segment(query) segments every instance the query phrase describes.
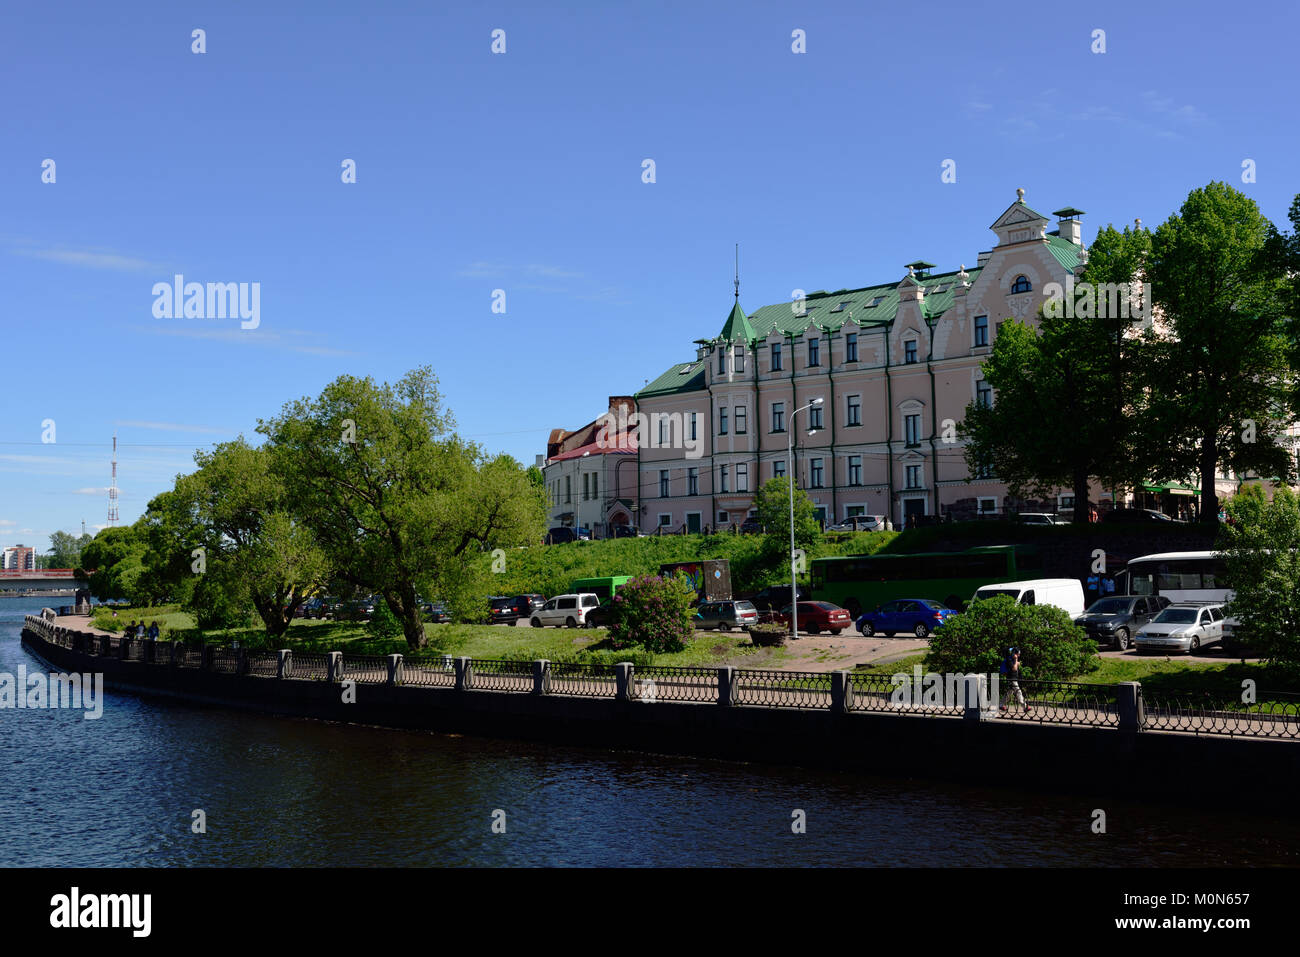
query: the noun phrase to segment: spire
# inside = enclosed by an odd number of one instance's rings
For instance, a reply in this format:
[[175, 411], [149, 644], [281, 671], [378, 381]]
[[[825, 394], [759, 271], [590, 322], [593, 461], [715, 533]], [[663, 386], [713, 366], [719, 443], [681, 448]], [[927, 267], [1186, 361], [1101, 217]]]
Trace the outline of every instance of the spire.
[[719, 339], [724, 342], [750, 342], [757, 338], [755, 330], [740, 306], [737, 298], [720, 334]]
[[736, 262], [734, 283], [735, 297], [736, 304], [738, 305], [739, 293], [739, 281], [738, 258], [738, 242], [735, 247], [735, 252]]

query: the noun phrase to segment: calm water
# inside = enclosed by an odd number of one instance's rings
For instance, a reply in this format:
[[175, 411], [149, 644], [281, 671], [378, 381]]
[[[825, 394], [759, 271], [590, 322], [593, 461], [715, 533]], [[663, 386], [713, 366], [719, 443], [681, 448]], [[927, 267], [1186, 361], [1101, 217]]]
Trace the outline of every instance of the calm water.
[[[293, 865], [889, 865], [1300, 865], [1300, 824], [1244, 818], [1212, 809], [1202, 815], [1094, 798], [1041, 795], [564, 747], [556, 748], [331, 724], [184, 706], [108, 692], [101, 720], [89, 721], [73, 711], [0, 710], [0, 865], [58, 866]], [[41, 667], [19, 645], [20, 620], [49, 599], [0, 599], [0, 673]], [[1106, 809], [1109, 834], [1093, 835], [1089, 827], [1093, 807]], [[191, 833], [193, 810], [206, 812], [207, 834]], [[792, 834], [791, 813], [806, 811], [807, 833]], [[492, 833], [492, 814], [505, 811], [506, 834]]]

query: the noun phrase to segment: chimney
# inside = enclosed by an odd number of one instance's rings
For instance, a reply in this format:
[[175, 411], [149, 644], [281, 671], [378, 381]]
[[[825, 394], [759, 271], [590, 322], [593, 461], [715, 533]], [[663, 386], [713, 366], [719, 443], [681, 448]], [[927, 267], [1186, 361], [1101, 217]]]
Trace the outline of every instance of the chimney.
[[1076, 246], [1082, 246], [1082, 234], [1081, 223], [1077, 217], [1084, 215], [1083, 211], [1069, 207], [1053, 212], [1058, 218], [1059, 235]]
[[991, 251], [985, 251], [977, 254], [977, 268], [981, 268], [988, 262], [992, 255]]

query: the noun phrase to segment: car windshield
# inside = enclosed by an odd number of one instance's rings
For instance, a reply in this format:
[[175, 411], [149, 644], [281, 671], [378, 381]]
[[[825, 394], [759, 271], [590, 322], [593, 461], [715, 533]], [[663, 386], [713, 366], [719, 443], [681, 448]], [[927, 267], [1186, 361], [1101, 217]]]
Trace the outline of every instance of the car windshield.
[[1094, 602], [1087, 610], [1088, 614], [1122, 614], [1128, 611], [1130, 603], [1128, 599], [1108, 598]]
[[1155, 620], [1156, 623], [1193, 623], [1197, 620], [1198, 612], [1196, 609], [1181, 608], [1167, 608], [1158, 615]]
[[975, 596], [980, 599], [986, 599], [998, 596], [1007, 596], [1018, 599], [1020, 594], [1017, 590], [980, 589]]
[[934, 610], [941, 610], [946, 607], [939, 602], [934, 600], [920, 600], [920, 604], [925, 607]]

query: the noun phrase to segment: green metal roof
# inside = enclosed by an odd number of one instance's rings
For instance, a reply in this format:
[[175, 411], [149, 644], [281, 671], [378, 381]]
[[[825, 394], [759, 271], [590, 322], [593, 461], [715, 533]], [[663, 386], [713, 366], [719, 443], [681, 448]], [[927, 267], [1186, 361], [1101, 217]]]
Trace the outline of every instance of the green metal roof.
[[1080, 247], [1058, 235], [1047, 235], [1048, 250], [1059, 263], [1072, 273], [1080, 263], [1079, 257]]
[[705, 389], [705, 360], [697, 361], [675, 365], [634, 394], [634, 398], [640, 398], [698, 391]]
[[753, 341], [755, 337], [754, 329], [737, 301], [734, 305], [719, 336], [719, 340], [729, 343], [737, 341], [747, 343]]

